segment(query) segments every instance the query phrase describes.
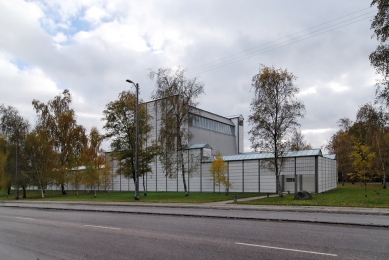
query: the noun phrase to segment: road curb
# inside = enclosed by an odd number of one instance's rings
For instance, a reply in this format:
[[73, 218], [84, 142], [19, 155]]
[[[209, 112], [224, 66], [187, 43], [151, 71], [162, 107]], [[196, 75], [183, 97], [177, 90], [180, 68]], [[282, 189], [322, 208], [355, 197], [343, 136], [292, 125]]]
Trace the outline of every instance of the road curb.
[[[150, 215], [173, 216], [191, 217], [202, 218], [210, 218], [229, 219], [252, 220], [264, 221], [281, 222], [305, 223], [320, 224], [345, 225], [353, 226], [372, 227], [385, 228], [389, 228], [389, 221], [388, 225], [384, 225], [371, 223], [370, 224], [362, 223], [355, 223], [345, 222], [331, 221], [309, 220], [281, 219], [277, 218], [259, 217], [230, 216], [203, 214], [180, 213], [146, 212], [133, 212], [113, 210], [97, 209], [88, 209], [66, 208], [42, 207], [36, 207], [25, 205], [12, 205], [3, 205], [7, 203], [0, 203], [0, 206], [7, 207], [20, 208], [37, 209], [48, 210], [65, 211], [63, 210], [70, 211], [99, 212], [106, 213], [134, 214], [139, 215]], [[205, 208], [208, 209], [216, 209], [214, 208]], [[95, 206], [97, 204], [90, 204]], [[109, 206], [114, 206], [113, 204]], [[326, 213], [331, 213], [330, 211]], [[142, 206], [146, 207], [145, 205]]]
[[270, 206], [254, 205], [250, 206], [239, 204], [234, 204], [232, 203], [221, 205], [187, 204], [183, 204], [177, 203], [178, 204], [155, 203], [119, 202], [84, 202], [76, 201], [78, 202], [68, 201], [1, 201], [0, 205], [10, 204], [12, 203], [21, 205], [30, 203], [45, 204], [54, 204], [77, 205], [100, 206], [125, 206], [148, 207], [174, 208], [193, 209], [204, 209], [227, 210], [238, 210], [261, 211], [277, 212], [318, 213], [341, 214], [368, 215], [389, 216], [389, 210], [385, 208], [382, 208], [383, 212], [376, 212], [381, 210], [381, 208], [376, 208], [372, 209], [368, 208], [356, 208], [358, 209], [335, 207], [319, 207], [322, 209], [313, 208], [309, 206], [296, 207], [290, 208], [290, 206]]

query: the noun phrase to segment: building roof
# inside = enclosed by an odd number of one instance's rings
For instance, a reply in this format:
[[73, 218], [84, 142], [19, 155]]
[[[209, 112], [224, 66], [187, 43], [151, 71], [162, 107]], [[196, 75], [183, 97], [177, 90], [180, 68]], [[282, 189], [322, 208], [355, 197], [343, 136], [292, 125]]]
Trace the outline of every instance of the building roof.
[[[233, 161], [250, 160], [263, 159], [274, 158], [274, 154], [272, 153], [257, 153], [253, 152], [255, 153], [246, 153], [237, 155], [223, 156], [223, 160], [226, 161]], [[293, 151], [287, 152], [285, 156], [283, 157], [306, 157], [319, 156], [323, 156], [321, 150], [319, 149], [309, 149], [311, 150]]]
[[[198, 107], [190, 106], [191, 108], [189, 112], [189, 113], [197, 115], [213, 120], [227, 124], [233, 126], [235, 126], [230, 119], [233, 117], [227, 117], [216, 114], [199, 108]], [[158, 99], [151, 100], [144, 102], [140, 103], [142, 104], [145, 104], [154, 102], [165, 98], [160, 98]], [[240, 116], [243, 120], [243, 116], [240, 115]], [[178, 96], [178, 94], [177, 94], [173, 96]], [[239, 116], [234, 116], [237, 117]]]
[[336, 154], [325, 154], [327, 155], [323, 155], [323, 157], [328, 158], [334, 160], [336, 160]]
[[199, 149], [204, 148], [213, 149], [208, 145], [210, 144], [207, 143], [203, 144], [192, 144], [188, 146], [190, 147], [186, 148], [187, 150], [194, 149]]
[[196, 115], [210, 119], [215, 121], [224, 123], [228, 125], [235, 126], [235, 125], [231, 120], [231, 119], [214, 113], [207, 111], [204, 110], [196, 107], [192, 107], [190, 113]]
[[240, 118], [240, 119], [244, 120], [244, 117], [243, 116], [239, 114], [240, 115], [227, 116], [228, 119]]

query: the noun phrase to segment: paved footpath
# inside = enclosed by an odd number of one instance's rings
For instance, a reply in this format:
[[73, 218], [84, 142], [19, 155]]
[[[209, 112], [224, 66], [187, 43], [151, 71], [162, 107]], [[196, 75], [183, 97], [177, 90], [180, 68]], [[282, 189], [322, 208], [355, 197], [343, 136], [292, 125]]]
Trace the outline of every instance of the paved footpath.
[[[35, 208], [35, 209], [56, 210], [90, 211], [103, 212], [135, 214], [169, 215], [176, 216], [206, 217], [244, 219], [272, 221], [280, 221], [303, 222], [333, 224], [341, 224], [380, 227], [389, 227], [389, 208], [364, 208], [342, 207], [302, 206], [279, 206], [247, 205], [239, 204], [228, 201], [198, 204], [166, 203], [153, 203], [131, 202], [122, 203], [118, 202], [62, 202], [46, 201], [42, 202], [30, 201], [4, 201], [0, 203], [0, 207]], [[257, 199], [262, 197], [251, 197], [253, 198], [239, 199], [238, 201]]]

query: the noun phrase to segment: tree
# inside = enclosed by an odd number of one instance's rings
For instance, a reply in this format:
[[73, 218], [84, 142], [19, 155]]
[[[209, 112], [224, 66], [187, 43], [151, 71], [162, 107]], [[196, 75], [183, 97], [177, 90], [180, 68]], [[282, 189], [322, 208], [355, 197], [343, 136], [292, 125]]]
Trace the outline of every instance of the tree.
[[294, 129], [292, 133], [292, 137], [290, 143], [291, 147], [290, 150], [293, 151], [307, 150], [312, 149], [311, 145], [304, 140], [304, 137], [299, 129]]
[[377, 174], [383, 178], [383, 186], [386, 190], [385, 173], [385, 168], [388, 168], [388, 160], [389, 154], [388, 154], [386, 138], [385, 138], [387, 130], [386, 127], [388, 119], [388, 114], [384, 112], [383, 106], [376, 108], [372, 104], [368, 103], [359, 108], [357, 115], [357, 121], [360, 127], [364, 129], [360, 132], [364, 135], [358, 141], [366, 143], [377, 156], [375, 158], [372, 163], [372, 168]]
[[379, 42], [380, 43], [376, 50], [370, 54], [369, 58], [372, 66], [376, 69], [376, 73], [381, 75], [381, 79], [377, 81], [376, 86], [376, 99], [381, 100], [385, 102], [388, 107], [389, 103], [389, 45], [387, 41], [389, 36], [389, 0], [374, 0], [371, 2], [371, 6], [377, 5], [378, 11], [373, 20], [370, 28], [374, 30], [374, 34]]
[[213, 161], [210, 168], [210, 172], [213, 182], [214, 180], [215, 186], [219, 186], [219, 196], [220, 194], [220, 186], [223, 185], [226, 189], [227, 195], [229, 189], [232, 185], [229, 181], [226, 175], [227, 173], [227, 165], [224, 161], [222, 157], [221, 153], [217, 152]]
[[352, 153], [350, 155], [352, 162], [353, 166], [357, 173], [359, 178], [360, 179], [364, 181], [365, 189], [365, 193], [366, 191], [366, 183], [369, 178], [365, 175], [368, 175], [370, 170], [371, 170], [372, 162], [375, 156], [376, 155], [372, 152], [371, 152], [369, 147], [360, 143], [359, 143], [355, 145], [354, 144]]
[[61, 186], [62, 195], [66, 195], [65, 184], [67, 181], [67, 174], [74, 168], [79, 165], [79, 159], [84, 146], [86, 142], [85, 128], [77, 123], [75, 112], [70, 107], [72, 100], [69, 90], [64, 90], [61, 95], [56, 96], [46, 104], [33, 99], [32, 104], [38, 116], [38, 123], [37, 128], [44, 131], [47, 131], [49, 138], [53, 145], [55, 152], [57, 153], [58, 165], [56, 180], [57, 184]]
[[6, 161], [7, 156], [8, 154], [7, 150], [8, 144], [5, 138], [1, 135], [0, 136], [0, 189], [4, 189], [4, 187], [7, 191], [7, 197], [10, 193], [10, 189], [11, 185], [10, 180], [6, 174], [4, 169]]
[[189, 167], [185, 167], [184, 153], [192, 136], [187, 128], [190, 123], [190, 113], [195, 113], [194, 109], [198, 104], [197, 100], [204, 92], [204, 84], [195, 78], [190, 79], [185, 76], [185, 69], [179, 68], [175, 71], [169, 68], [161, 68], [156, 72], [151, 70], [149, 74], [150, 79], [155, 80], [155, 90], [152, 95], [152, 99], [162, 99], [159, 103], [159, 108], [161, 113], [161, 117], [158, 140], [161, 151], [159, 154], [159, 159], [165, 171], [166, 176], [170, 178], [178, 178], [177, 174], [180, 168], [184, 187], [185, 196], [189, 196], [185, 177], [185, 173], [189, 171]]
[[53, 184], [53, 174], [57, 169], [57, 155], [54, 150], [52, 142], [47, 135], [47, 131], [40, 129], [34, 129], [31, 133], [27, 135], [25, 142], [25, 151], [27, 163], [27, 172], [30, 177], [33, 184], [37, 186], [41, 191], [41, 195], [43, 199], [44, 197], [45, 190], [48, 184]]
[[351, 152], [353, 143], [352, 136], [349, 131], [353, 123], [350, 119], [346, 118], [340, 118], [337, 122], [341, 129], [332, 136], [326, 146], [327, 152], [337, 155], [337, 172], [341, 175], [337, 177], [342, 179], [342, 186], [344, 186], [344, 182], [346, 177], [349, 173], [353, 172], [353, 169], [350, 157]]
[[113, 184], [113, 179], [116, 175], [115, 173], [111, 172], [111, 167], [110, 163], [106, 160], [106, 157], [104, 157], [104, 166], [100, 171], [101, 175], [100, 176], [99, 186], [106, 191], [109, 192], [109, 189], [111, 189]]
[[[104, 138], [112, 138], [111, 146], [112, 152], [112, 156], [117, 160], [120, 167], [118, 167], [117, 174], [121, 174], [127, 178], [132, 178], [136, 186], [135, 173], [135, 146], [136, 142], [135, 138], [136, 132], [135, 114], [136, 102], [136, 95], [130, 91], [125, 91], [120, 93], [118, 99], [107, 104], [106, 108], [103, 112], [104, 116], [103, 119], [105, 122], [104, 128], [107, 132]], [[142, 175], [152, 171], [149, 165], [153, 159], [156, 149], [156, 144], [145, 145], [151, 128], [148, 122], [151, 118], [147, 113], [144, 105], [140, 105], [138, 113], [139, 131], [139, 136], [138, 143], [140, 148], [138, 153], [139, 159], [139, 174]], [[139, 199], [139, 195], [135, 194], [135, 200]]]
[[[17, 109], [11, 106], [6, 107], [3, 105], [0, 106], [0, 129], [2, 133], [7, 141], [9, 145], [14, 146], [14, 151], [13, 155], [14, 157], [15, 169], [9, 165], [10, 158], [10, 154], [8, 154], [7, 159], [8, 170], [13, 169], [12, 172], [16, 173], [12, 178], [12, 173], [8, 171], [8, 176], [11, 176], [11, 183], [15, 183], [14, 184], [16, 190], [15, 195], [15, 199], [19, 199], [19, 187], [22, 186], [23, 190], [23, 197], [26, 197], [25, 188], [28, 181], [26, 177], [24, 172], [21, 171], [21, 167], [24, 166], [23, 161], [23, 157], [21, 152], [20, 145], [24, 143], [25, 138], [28, 133], [29, 129], [29, 124], [28, 120], [22, 117]], [[8, 190], [10, 191], [10, 186]]]
[[299, 124], [296, 119], [304, 116], [305, 110], [305, 106], [295, 96], [299, 90], [295, 84], [296, 77], [291, 73], [286, 70], [278, 69], [262, 65], [258, 74], [254, 75], [252, 79], [252, 88], [254, 91], [254, 97], [250, 105], [251, 113], [248, 122], [252, 125], [252, 129], [248, 133], [251, 134], [250, 140], [252, 144], [251, 147], [256, 151], [260, 150], [273, 153], [274, 158], [268, 161], [268, 168], [274, 172], [276, 177], [277, 190], [280, 197], [283, 197], [282, 193], [280, 179], [280, 174], [284, 161], [283, 159], [285, 154], [290, 148], [290, 143], [285, 139]]
[[102, 178], [102, 173], [105, 166], [105, 156], [103, 152], [100, 147], [105, 136], [101, 135], [96, 127], [92, 127], [92, 128], [89, 134], [88, 142], [87, 147], [86, 145], [82, 154], [82, 161], [85, 166], [85, 169], [83, 178], [84, 184], [94, 190], [95, 196], [96, 198], [96, 191]]

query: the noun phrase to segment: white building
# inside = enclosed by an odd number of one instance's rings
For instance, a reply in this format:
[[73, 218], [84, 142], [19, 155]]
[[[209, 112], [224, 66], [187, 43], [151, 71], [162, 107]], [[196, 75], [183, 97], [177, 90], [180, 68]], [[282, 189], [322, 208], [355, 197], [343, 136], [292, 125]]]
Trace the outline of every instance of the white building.
[[[216, 152], [221, 152], [228, 165], [228, 177], [232, 185], [230, 192], [266, 192], [273, 193], [277, 192], [275, 174], [266, 167], [266, 161], [273, 156], [269, 153], [244, 153], [243, 147], [243, 126], [244, 120], [242, 116], [223, 117], [194, 107], [191, 114], [192, 122], [187, 127], [192, 135], [185, 152], [186, 168], [186, 179], [189, 192], [214, 192], [215, 188], [209, 170], [213, 156]], [[324, 192], [336, 188], [337, 179], [336, 160], [334, 156], [323, 156], [320, 149], [290, 152], [285, 156], [285, 163], [281, 171], [281, 180], [283, 192], [289, 191], [293, 193], [302, 190], [318, 193]], [[156, 157], [151, 166], [152, 170], [144, 179], [140, 177], [140, 191], [144, 184], [147, 191], [184, 191], [181, 173], [177, 170], [176, 178], [170, 178], [166, 176], [162, 165]], [[147, 112], [151, 117], [150, 124], [152, 128], [149, 144], [158, 137], [161, 119], [159, 101], [146, 102]], [[132, 181], [119, 175], [113, 181], [112, 191], [134, 191], [134, 185]], [[116, 171], [118, 163], [112, 160], [112, 172]]]

